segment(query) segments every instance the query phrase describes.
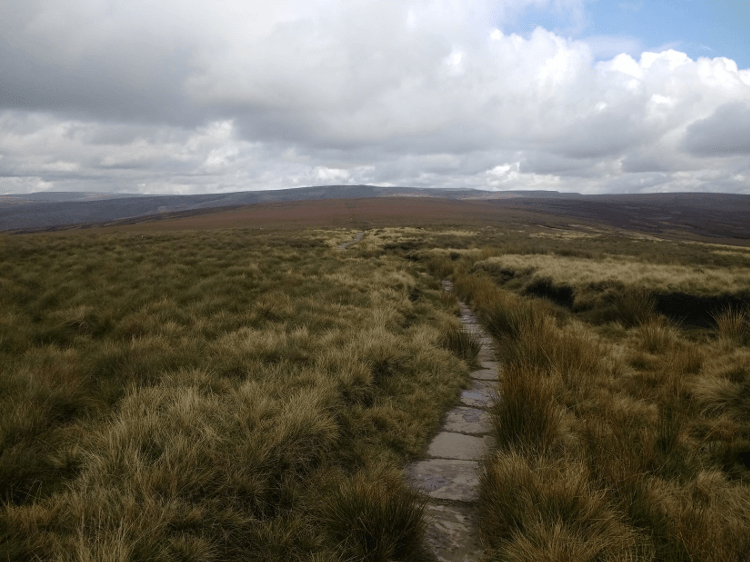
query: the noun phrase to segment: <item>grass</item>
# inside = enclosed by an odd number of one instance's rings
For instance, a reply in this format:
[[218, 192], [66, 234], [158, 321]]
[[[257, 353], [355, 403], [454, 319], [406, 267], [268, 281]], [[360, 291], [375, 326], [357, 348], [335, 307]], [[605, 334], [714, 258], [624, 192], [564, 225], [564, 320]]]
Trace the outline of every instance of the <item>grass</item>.
[[456, 399], [477, 346], [457, 330], [453, 307], [438, 283], [399, 256], [361, 257], [362, 250], [342, 252], [335, 247], [353, 232], [232, 230], [204, 232], [112, 232], [104, 230], [0, 238], [0, 363], [4, 382], [0, 399], [0, 560], [414, 560], [423, 555], [423, 506], [400, 478], [401, 465], [421, 454], [447, 406]]
[[[491, 560], [745, 560], [750, 546], [750, 404], [746, 401], [749, 373], [746, 309], [736, 303], [747, 302], [747, 250], [727, 246], [631, 238], [617, 240], [602, 230], [593, 235], [540, 236], [533, 230], [476, 235], [475, 244], [453, 249], [424, 244], [423, 261], [434, 274], [451, 279], [461, 299], [469, 302], [496, 342], [503, 370], [499, 388], [501, 399], [491, 412], [497, 448], [484, 459], [480, 473], [480, 528]], [[698, 310], [681, 321], [680, 307]]]
[[721, 337], [731, 341], [741, 343], [747, 338], [750, 333], [750, 317], [746, 309], [736, 309], [731, 306], [722, 311], [712, 314], [718, 332]]
[[717, 317], [716, 330], [690, 331], [655, 312], [644, 289], [623, 295], [621, 303], [631, 302], [617, 323], [606, 326], [577, 319], [576, 314], [539, 299], [532, 300], [503, 288], [504, 280], [490, 277], [483, 268], [472, 267], [468, 256], [453, 271], [453, 280], [462, 297], [472, 302], [489, 332], [499, 340], [497, 348], [504, 367], [499, 387], [501, 399], [493, 409], [492, 418], [498, 448], [485, 459], [481, 471], [480, 511], [482, 536], [496, 560], [744, 560], [750, 541], [750, 459], [747, 391], [748, 367], [742, 315], [730, 310]]
[[463, 360], [472, 367], [479, 367], [477, 359], [482, 346], [477, 335], [462, 328], [456, 326], [446, 331], [441, 342], [444, 347], [452, 352], [459, 358]]
[[[660, 240], [635, 234], [571, 226], [551, 234], [524, 215], [501, 227], [369, 228], [360, 242], [343, 252], [336, 247], [356, 234], [348, 229], [277, 231], [245, 228], [186, 231], [154, 225], [0, 238], [0, 547], [0, 560], [426, 560], [423, 501], [404, 484], [400, 467], [423, 453], [446, 408], [453, 404], [479, 351], [479, 341], [460, 327], [456, 300], [441, 289], [440, 280], [450, 278], [459, 297], [470, 304], [493, 337], [504, 369], [491, 418], [498, 447], [481, 463], [479, 511], [482, 537], [492, 560], [743, 560], [750, 548], [750, 362], [746, 301], [748, 250], [725, 245]], [[687, 321], [665, 311], [665, 303], [701, 309]]]

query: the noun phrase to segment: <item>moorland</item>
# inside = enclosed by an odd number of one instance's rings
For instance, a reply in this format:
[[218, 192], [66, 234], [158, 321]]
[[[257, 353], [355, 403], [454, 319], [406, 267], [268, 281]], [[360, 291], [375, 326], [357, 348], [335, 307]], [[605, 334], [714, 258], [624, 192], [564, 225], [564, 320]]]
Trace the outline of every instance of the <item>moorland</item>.
[[[684, 222], [680, 228], [655, 230], [530, 208], [404, 198], [277, 203], [168, 220], [0, 237], [0, 560], [426, 560], [424, 503], [403, 480], [403, 465], [422, 456], [446, 409], [456, 404], [478, 350], [459, 323], [457, 298], [469, 304], [495, 340], [502, 373], [492, 417], [497, 447], [484, 458], [480, 473], [480, 534], [490, 560], [745, 560], [750, 546], [750, 250], [741, 230], [711, 237]], [[453, 280], [454, 295], [441, 290], [441, 279]], [[360, 231], [362, 240], [341, 250]]]

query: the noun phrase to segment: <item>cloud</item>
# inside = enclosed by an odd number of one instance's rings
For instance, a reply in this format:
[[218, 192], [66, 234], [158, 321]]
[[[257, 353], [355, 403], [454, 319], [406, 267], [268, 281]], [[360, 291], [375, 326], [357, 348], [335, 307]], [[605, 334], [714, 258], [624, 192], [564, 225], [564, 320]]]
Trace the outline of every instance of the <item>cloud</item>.
[[603, 37], [575, 40], [539, 27], [522, 36], [504, 30], [529, 10], [549, 14], [572, 29], [586, 21], [583, 0], [418, 0], [385, 3], [379, 0], [280, 0], [276, 2], [114, 0], [6, 0], [0, 35], [0, 190], [103, 190], [184, 193], [270, 188], [327, 183], [368, 183], [502, 189], [555, 189], [583, 191], [701, 189], [750, 190], [746, 100], [750, 98], [750, 72], [723, 58], [692, 60], [675, 49], [643, 54], [635, 39]]
[[627, 36], [602, 35], [584, 37], [582, 40], [586, 42], [591, 50], [594, 60], [608, 60], [620, 54], [626, 54], [632, 57], [637, 56], [643, 51], [642, 44], [640, 40], [636, 38]]
[[730, 102], [720, 106], [709, 117], [695, 121], [687, 129], [683, 145], [684, 149], [692, 154], [700, 156], [717, 156], [750, 155], [750, 103], [744, 102]]

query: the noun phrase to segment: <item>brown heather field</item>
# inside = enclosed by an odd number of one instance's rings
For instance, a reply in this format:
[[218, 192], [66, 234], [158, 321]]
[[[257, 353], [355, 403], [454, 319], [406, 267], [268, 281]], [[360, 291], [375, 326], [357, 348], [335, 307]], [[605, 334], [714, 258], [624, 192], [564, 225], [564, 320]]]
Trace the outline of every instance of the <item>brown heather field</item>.
[[[0, 560], [118, 561], [331, 560], [425, 560], [423, 503], [403, 482], [401, 467], [423, 453], [445, 410], [455, 403], [477, 351], [473, 341], [461, 337], [455, 298], [440, 291], [440, 278], [451, 278], [459, 298], [470, 303], [496, 341], [503, 370], [493, 419], [498, 447], [482, 463], [479, 507], [487, 560], [534, 561], [695, 560], [745, 561], [750, 550], [750, 330], [747, 313], [750, 254], [744, 247], [687, 235], [670, 240], [523, 211], [494, 214], [480, 204], [461, 202], [460, 212], [441, 201], [414, 201], [397, 208], [328, 201], [252, 208], [166, 221], [0, 238]], [[336, 248], [357, 232], [365, 229], [363, 241], [342, 252]], [[414, 219], [415, 208], [431, 211]]]

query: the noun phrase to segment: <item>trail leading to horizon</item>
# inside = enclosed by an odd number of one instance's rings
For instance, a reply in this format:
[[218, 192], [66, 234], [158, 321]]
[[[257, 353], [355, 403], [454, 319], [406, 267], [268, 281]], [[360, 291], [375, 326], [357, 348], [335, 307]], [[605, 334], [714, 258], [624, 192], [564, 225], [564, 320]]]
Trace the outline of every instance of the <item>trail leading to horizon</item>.
[[[498, 365], [494, 358], [493, 342], [482, 329], [473, 313], [463, 302], [459, 302], [462, 322], [465, 329], [479, 336], [482, 346], [478, 358], [482, 368], [471, 373], [472, 387], [462, 392], [461, 405], [454, 408], [446, 414], [440, 433], [434, 438], [428, 449], [428, 458], [408, 466], [407, 473], [413, 486], [429, 498], [426, 513], [429, 519], [427, 537], [428, 543], [437, 559], [442, 562], [470, 562], [479, 560], [485, 551], [479, 540], [476, 501], [478, 497], [479, 480], [477, 474], [478, 462], [494, 445], [491, 430], [488, 409], [497, 399], [495, 388], [498, 380]], [[446, 291], [452, 290], [452, 284], [444, 279], [443, 286]]]

